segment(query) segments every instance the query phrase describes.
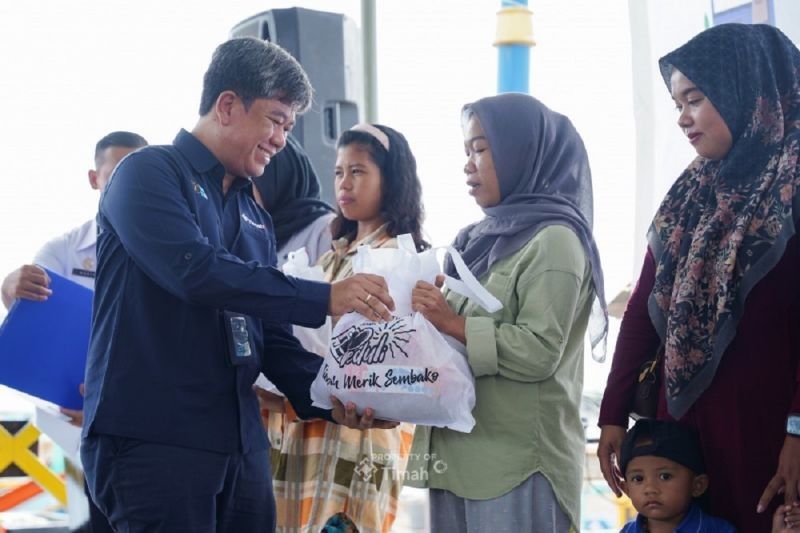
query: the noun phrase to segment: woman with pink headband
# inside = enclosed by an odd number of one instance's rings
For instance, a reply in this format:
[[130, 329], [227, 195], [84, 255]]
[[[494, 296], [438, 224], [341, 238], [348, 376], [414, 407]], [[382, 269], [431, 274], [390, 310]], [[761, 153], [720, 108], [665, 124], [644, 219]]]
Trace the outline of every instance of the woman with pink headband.
[[[389, 531], [396, 517], [398, 497], [402, 486], [414, 428], [410, 423], [387, 430], [354, 430], [322, 420], [300, 421], [288, 404], [285, 412], [272, 412], [269, 416], [269, 435], [272, 446], [273, 485], [277, 508], [277, 530], [283, 532], [320, 531], [329, 519], [339, 525], [353, 523], [361, 533]], [[333, 248], [319, 259], [329, 283], [352, 275], [351, 261], [360, 245], [378, 248], [395, 247], [397, 235], [411, 233], [419, 252], [429, 247], [422, 234], [423, 209], [415, 159], [404, 136], [392, 128], [380, 125], [358, 124], [341, 135], [337, 145], [338, 151], [335, 169], [336, 217], [332, 222]]]

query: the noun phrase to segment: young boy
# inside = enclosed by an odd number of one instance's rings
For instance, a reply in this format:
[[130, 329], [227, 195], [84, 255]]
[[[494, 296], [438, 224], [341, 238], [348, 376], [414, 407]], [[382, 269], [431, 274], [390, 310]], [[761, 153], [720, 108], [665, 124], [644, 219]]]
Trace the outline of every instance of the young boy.
[[704, 513], [696, 501], [707, 489], [709, 480], [706, 474], [700, 446], [696, 436], [692, 430], [676, 423], [650, 420], [639, 420], [627, 433], [620, 451], [620, 466], [625, 478], [625, 490], [638, 514], [637, 518], [623, 527], [620, 533], [656, 533], [665, 532], [734, 533], [736, 529], [727, 522]]

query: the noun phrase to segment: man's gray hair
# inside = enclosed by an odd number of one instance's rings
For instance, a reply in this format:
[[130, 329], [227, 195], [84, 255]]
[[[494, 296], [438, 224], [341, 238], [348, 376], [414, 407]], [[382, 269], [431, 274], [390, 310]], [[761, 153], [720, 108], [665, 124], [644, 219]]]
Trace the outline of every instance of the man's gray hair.
[[221, 93], [228, 90], [235, 92], [242, 100], [247, 109], [255, 99], [262, 98], [276, 99], [294, 108], [299, 115], [307, 110], [313, 98], [313, 89], [307, 76], [301, 65], [286, 51], [276, 44], [252, 38], [238, 38], [229, 40], [217, 47], [205, 75], [199, 112], [201, 116], [210, 112]]

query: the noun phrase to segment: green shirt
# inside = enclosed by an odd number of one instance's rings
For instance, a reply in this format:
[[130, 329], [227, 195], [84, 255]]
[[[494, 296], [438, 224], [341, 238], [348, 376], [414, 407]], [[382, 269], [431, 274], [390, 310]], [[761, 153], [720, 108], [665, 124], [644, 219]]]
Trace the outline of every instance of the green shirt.
[[585, 438], [579, 411], [583, 384], [584, 337], [594, 295], [590, 264], [576, 234], [568, 227], [555, 225], [541, 230], [524, 248], [495, 264], [480, 282], [504, 304], [500, 311], [488, 313], [476, 304], [452, 292], [446, 292], [446, 299], [453, 309], [466, 318], [467, 358], [475, 379], [476, 405], [473, 411], [477, 426], [468, 434], [445, 429], [417, 426], [408, 468], [410, 486], [445, 489], [467, 499], [492, 499], [508, 492], [539, 471], [550, 481], [559, 502], [576, 530], [580, 514], [580, 499]]

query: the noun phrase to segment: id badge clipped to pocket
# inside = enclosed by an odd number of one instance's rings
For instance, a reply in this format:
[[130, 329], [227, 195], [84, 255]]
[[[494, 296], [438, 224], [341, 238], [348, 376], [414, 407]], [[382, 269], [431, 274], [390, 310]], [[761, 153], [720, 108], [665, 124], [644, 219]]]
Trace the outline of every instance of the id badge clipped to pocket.
[[246, 316], [228, 311], [222, 311], [223, 326], [227, 338], [228, 350], [228, 356], [231, 364], [235, 366], [250, 364], [254, 360], [251, 337], [249, 331]]

